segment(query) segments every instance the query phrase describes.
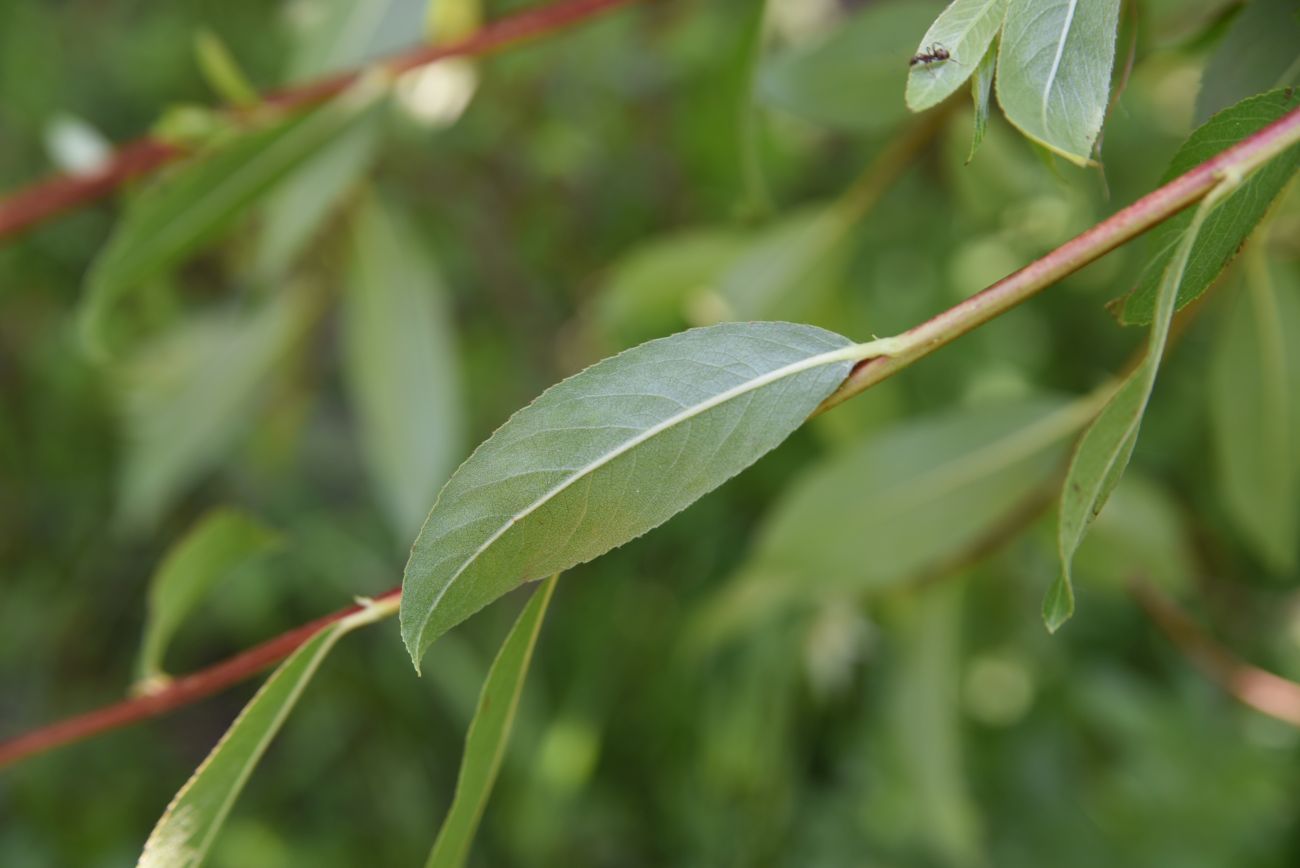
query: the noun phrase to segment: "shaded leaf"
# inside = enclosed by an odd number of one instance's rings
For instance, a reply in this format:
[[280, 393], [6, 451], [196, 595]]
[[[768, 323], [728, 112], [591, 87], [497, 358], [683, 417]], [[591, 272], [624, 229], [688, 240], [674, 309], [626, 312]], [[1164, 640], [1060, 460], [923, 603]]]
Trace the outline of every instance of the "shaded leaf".
[[79, 314], [79, 327], [90, 351], [102, 355], [107, 352], [105, 317], [127, 292], [178, 263], [225, 231], [246, 208], [294, 167], [345, 132], [374, 105], [386, 89], [377, 79], [367, 79], [339, 98], [319, 108], [270, 127], [242, 135], [176, 170], [133, 200], [89, 272], [84, 299]]
[[[1256, 554], [1277, 573], [1293, 571], [1296, 561], [1296, 532], [1300, 522], [1297, 507], [1295, 433], [1292, 429], [1293, 396], [1287, 368], [1287, 330], [1297, 326], [1295, 315], [1283, 316], [1282, 304], [1293, 307], [1293, 299], [1281, 299], [1259, 254], [1251, 254], [1244, 289], [1223, 322], [1212, 357], [1209, 382], [1209, 404], [1218, 470], [1218, 482], [1228, 513]], [[1300, 333], [1291, 332], [1291, 341], [1300, 339]]]
[[1078, 165], [1088, 165], [1105, 117], [1114, 58], [1120, 0], [1008, 0], [997, 71], [997, 96], [1007, 118], [1029, 138]]
[[757, 76], [757, 98], [762, 102], [817, 123], [855, 130], [876, 132], [890, 129], [907, 115], [907, 108], [901, 96], [908, 76], [908, 47], [939, 11], [942, 4], [925, 0], [886, 0], [869, 4], [820, 43], [780, 54], [764, 61]]
[[1163, 276], [1156, 317], [1151, 329], [1146, 354], [1135, 370], [1123, 381], [1079, 442], [1069, 468], [1061, 496], [1057, 540], [1062, 569], [1044, 600], [1043, 617], [1049, 630], [1056, 631], [1074, 612], [1074, 599], [1071, 572], [1073, 558], [1089, 527], [1122, 477], [1135, 446], [1140, 426], [1159, 368], [1175, 307], [1175, 303], [1193, 245], [1217, 199], [1227, 188], [1219, 187], [1197, 206], [1193, 218]]
[[396, 605], [395, 599], [376, 603], [319, 630], [275, 670], [194, 773], [171, 801], [148, 838], [138, 864], [139, 868], [190, 868], [201, 864], [240, 792], [327, 654], [344, 634], [391, 614]]
[[758, 533], [754, 551], [736, 577], [701, 620], [700, 638], [714, 643], [789, 603], [835, 595], [883, 593], [907, 581], [948, 568], [978, 545], [1049, 484], [1065, 453], [1065, 440], [1095, 413], [1095, 399], [1065, 403], [1056, 399], [1038, 398], [954, 411], [904, 422], [816, 465], [794, 483], [772, 507]]
[[441, 493], [413, 549], [405, 571], [402, 610], [402, 636], [417, 667], [424, 651], [438, 636], [517, 585], [581, 564], [654, 528], [779, 444], [843, 381], [855, 360], [881, 352], [883, 344], [855, 345], [842, 336], [813, 327], [784, 323], [745, 323], [696, 329], [648, 343], [603, 361], [549, 389], [532, 404], [514, 415], [458, 469]]
[[[1179, 309], [1201, 295], [1231, 260], [1300, 164], [1300, 144], [1285, 151], [1254, 172], [1210, 214], [1192, 252], [1176, 302]], [[1300, 92], [1283, 89], [1250, 98], [1220, 113], [1196, 130], [1176, 153], [1160, 183], [1166, 183], [1282, 117], [1300, 105]], [[1153, 253], [1137, 287], [1124, 300], [1120, 320], [1126, 324], [1146, 324], [1152, 321], [1160, 280], [1181, 237], [1193, 218], [1187, 211], [1161, 223], [1150, 231], [1148, 243]]]
[[974, 73], [971, 82], [973, 106], [973, 131], [970, 149], [966, 162], [970, 163], [983, 141], [987, 127], [989, 112], [990, 95], [995, 73], [998, 48], [998, 43], [995, 39], [989, 46]]
[[207, 513], [182, 539], [172, 546], [150, 580], [147, 613], [137, 668], [137, 684], [146, 687], [164, 677], [163, 662], [167, 646], [183, 622], [215, 585], [274, 546], [279, 541], [275, 533], [249, 517], [226, 508], [218, 508]]
[[380, 500], [404, 542], [414, 537], [441, 487], [460, 457], [463, 426], [455, 334], [450, 318], [449, 303], [440, 276], [423, 243], [399, 215], [372, 197], [366, 201], [354, 221], [344, 312], [345, 373], [352, 404], [358, 417], [363, 455]]
[[955, 0], [938, 17], [926, 32], [917, 48], [918, 54], [938, 45], [950, 53], [949, 60], [930, 63], [919, 63], [910, 67], [905, 96], [907, 106], [913, 111], [921, 111], [936, 105], [953, 93], [981, 66], [1003, 22], [1007, 0]]
[[1297, 62], [1297, 48], [1300, 44], [1300, 9], [1293, 0], [1253, 0], [1242, 5], [1234, 20], [1205, 65], [1196, 104], [1194, 122], [1199, 125], [1218, 112], [1254, 95], [1295, 82], [1300, 75], [1300, 66]]
[[310, 302], [297, 292], [287, 291], [252, 313], [210, 313], [189, 318], [141, 348], [122, 365], [120, 409], [126, 444], [119, 500], [119, 517], [127, 527], [148, 527], [183, 489], [210, 470], [250, 423], [276, 365], [303, 332], [314, 312]]
[[559, 575], [552, 577], [536, 589], [503, 643], [484, 682], [477, 709], [466, 736], [465, 747], [453, 802], [443, 823], [426, 864], [427, 868], [459, 868], [465, 861], [503, 759], [537, 639]]

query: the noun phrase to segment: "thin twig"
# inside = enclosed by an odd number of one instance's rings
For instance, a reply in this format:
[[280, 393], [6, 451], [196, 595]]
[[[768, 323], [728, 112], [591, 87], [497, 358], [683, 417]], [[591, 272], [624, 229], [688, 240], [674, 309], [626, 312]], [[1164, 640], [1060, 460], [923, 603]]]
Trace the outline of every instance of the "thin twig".
[[[99, 170], [81, 175], [57, 175], [19, 189], [0, 200], [0, 240], [11, 238], [53, 217], [103, 197], [134, 178], [153, 172], [187, 152], [172, 144], [148, 136], [122, 146]], [[488, 25], [464, 39], [443, 45], [421, 46], [377, 64], [395, 75], [450, 57], [486, 55], [513, 44], [554, 32], [618, 7], [629, 5], [635, 0], [566, 0], [526, 10]], [[363, 70], [356, 70], [269, 94], [264, 101], [283, 110], [309, 107], [340, 93], [356, 80]]]
[[[187, 705], [248, 679], [288, 656], [322, 628], [362, 610], [363, 606], [354, 605], [290, 630], [212, 666], [176, 679], [154, 692], [122, 701], [41, 727], [0, 744], [0, 768], [29, 757]], [[400, 596], [400, 587], [392, 589], [377, 597], [376, 602]]]
[[1195, 666], [1226, 692], [1247, 706], [1300, 729], [1300, 685], [1243, 661], [1207, 633], [1171, 599], [1150, 582], [1140, 578], [1129, 581], [1129, 591], [1151, 619]]

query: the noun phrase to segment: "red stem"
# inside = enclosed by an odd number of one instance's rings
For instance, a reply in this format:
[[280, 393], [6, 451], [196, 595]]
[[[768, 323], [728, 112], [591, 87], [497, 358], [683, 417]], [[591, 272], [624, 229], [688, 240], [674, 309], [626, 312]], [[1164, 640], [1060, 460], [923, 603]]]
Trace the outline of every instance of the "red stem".
[[[360, 605], [353, 605], [288, 631], [210, 667], [176, 679], [154, 693], [129, 699], [48, 725], [0, 743], [0, 768], [29, 757], [147, 718], [156, 716], [216, 693], [253, 676], [288, 656], [321, 629], [361, 609]], [[399, 596], [401, 591], [399, 586], [374, 599], [383, 600]]]
[[[101, 198], [133, 178], [151, 173], [184, 153], [181, 148], [147, 136], [123, 146], [100, 170], [82, 175], [56, 175], [14, 191], [0, 201], [0, 240], [13, 237], [61, 213]], [[635, 0], [566, 0], [530, 9], [492, 23], [463, 40], [440, 46], [421, 46], [387, 60], [381, 65], [398, 74], [448, 57], [484, 55], [518, 42], [553, 32], [621, 6], [629, 5]], [[314, 105], [340, 93], [361, 74], [360, 69], [270, 94], [264, 99], [272, 105], [291, 109]]]

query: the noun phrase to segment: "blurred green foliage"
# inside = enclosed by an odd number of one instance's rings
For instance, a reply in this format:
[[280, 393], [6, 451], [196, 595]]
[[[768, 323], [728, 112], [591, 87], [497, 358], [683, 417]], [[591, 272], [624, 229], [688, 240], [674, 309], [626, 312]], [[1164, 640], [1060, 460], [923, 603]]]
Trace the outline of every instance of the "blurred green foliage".
[[[223, 239], [141, 286], [113, 326], [125, 355], [100, 363], [86, 356], [75, 328], [88, 266], [148, 181], [0, 247], [0, 738], [118, 698], [132, 681], [151, 574], [210, 508], [234, 507], [275, 531], [282, 544], [228, 577], [196, 607], [168, 649], [168, 671], [184, 673], [399, 581], [411, 537], [411, 499], [543, 388], [605, 355], [649, 338], [731, 317], [792, 317], [860, 339], [895, 333], [962, 299], [1153, 188], [1202, 113], [1277, 85], [1298, 67], [1269, 59], [1273, 79], [1213, 76], [1269, 3], [1147, 0], [1125, 4], [1116, 51], [1135, 60], [1103, 129], [1104, 174], [1045, 160], [995, 111], [970, 165], [971, 112], [965, 102], [936, 120], [906, 114], [907, 58], [943, 4], [772, 0], [760, 39], [754, 0], [672, 1], [642, 5], [540, 42], [405, 82], [368, 129], [342, 137], [251, 206]], [[1276, 320], [1281, 356], [1255, 362], [1241, 346], [1251, 274], [1239, 260], [1215, 285], [1161, 371], [1130, 471], [1076, 557], [1079, 615], [1049, 638], [1037, 610], [1056, 568], [1053, 515], [1043, 514], [984, 554], [862, 590], [894, 560], [869, 533], [834, 550], [833, 593], [806, 594], [716, 638], [705, 617], [770, 548], [787, 503], [839, 474], [832, 524], [869, 505], [872, 455], [907, 455], [908, 434], [984, 424], [1003, 408], [1087, 393], [1123, 366], [1144, 335], [1120, 328], [1103, 305], [1138, 285], [1151, 250], [1140, 240], [810, 425], [758, 464], [653, 533], [563, 576], [542, 632], [511, 746], [470, 858], [474, 865], [587, 866], [1288, 866], [1300, 860], [1300, 736], [1222, 695], [1177, 654], [1125, 593], [1124, 580], [1141, 573], [1188, 601], [1200, 620], [1246, 658], [1286, 676], [1300, 677], [1295, 525], [1260, 531], [1240, 487], [1259, 467], [1223, 456], [1253, 444], [1224, 417], [1228, 400], [1264, 415], [1253, 389], [1252, 364], [1263, 364], [1272, 425], [1300, 431], [1300, 323], [1293, 314]], [[439, 639], [415, 678], [391, 621], [352, 638], [328, 659], [240, 798], [211, 855], [212, 866], [420, 864], [451, 801], [465, 733], [489, 664], [525, 599], [521, 592]], [[414, 0], [172, 3], [0, 1], [0, 189], [36, 178], [69, 156], [67, 117], [115, 142], [145, 132], [172, 105], [213, 103], [193, 51], [196, 33], [212, 31], [260, 91], [351, 66], [423, 38], [427, 4]], [[0, 771], [0, 865], [129, 865], [167, 802], [253, 693], [248, 684], [200, 704]], [[377, 246], [376, 201], [419, 253], [383, 257], [397, 293], [426, 291], [405, 337], [454, 333], [454, 348], [439, 346], [459, 381], [415, 384], [364, 367], [382, 340], [357, 304]], [[1300, 200], [1292, 187], [1253, 237], [1282, 310], [1294, 312], [1300, 277]], [[857, 205], [854, 183], [884, 149], [922, 122], [935, 127], [871, 205]], [[428, 440], [428, 466], [407, 480], [376, 456], [376, 438], [411, 448], [402, 419]], [[1050, 477], [1034, 454], [988, 496]], [[908, 528], [935, 535], [937, 551], [958, 528], [929, 511]], [[412, 410], [375, 392], [400, 381]], [[524, 5], [489, 2], [489, 20]]]

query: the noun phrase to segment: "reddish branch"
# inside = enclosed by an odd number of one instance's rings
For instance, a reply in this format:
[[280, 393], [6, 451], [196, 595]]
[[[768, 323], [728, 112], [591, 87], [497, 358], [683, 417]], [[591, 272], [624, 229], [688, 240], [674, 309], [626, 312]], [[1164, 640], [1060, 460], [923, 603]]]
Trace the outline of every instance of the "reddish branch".
[[[58, 175], [19, 189], [0, 200], [0, 240], [16, 235], [54, 216], [103, 197], [131, 179], [152, 172], [184, 153], [179, 147], [146, 136], [122, 147], [97, 171], [81, 175]], [[381, 66], [397, 74], [450, 57], [486, 55], [509, 45], [557, 31], [620, 6], [630, 5], [633, 0], [563, 0], [498, 20], [465, 39], [441, 46], [422, 46], [384, 61]], [[267, 95], [266, 102], [289, 110], [317, 104], [341, 92], [358, 77], [361, 71], [353, 71]]]
[[[295, 628], [213, 666], [176, 679], [155, 692], [123, 701], [52, 724], [0, 743], [0, 768], [25, 758], [148, 718], [156, 716], [216, 693], [253, 676], [288, 656], [322, 628], [360, 610], [362, 606], [354, 605]], [[393, 588], [375, 599], [382, 600], [400, 596], [400, 588]]]
[[1300, 685], [1242, 661], [1208, 634], [1172, 600], [1147, 581], [1136, 579], [1130, 583], [1130, 591], [1152, 620], [1195, 666], [1230, 695], [1255, 710], [1296, 727], [1300, 727]]

